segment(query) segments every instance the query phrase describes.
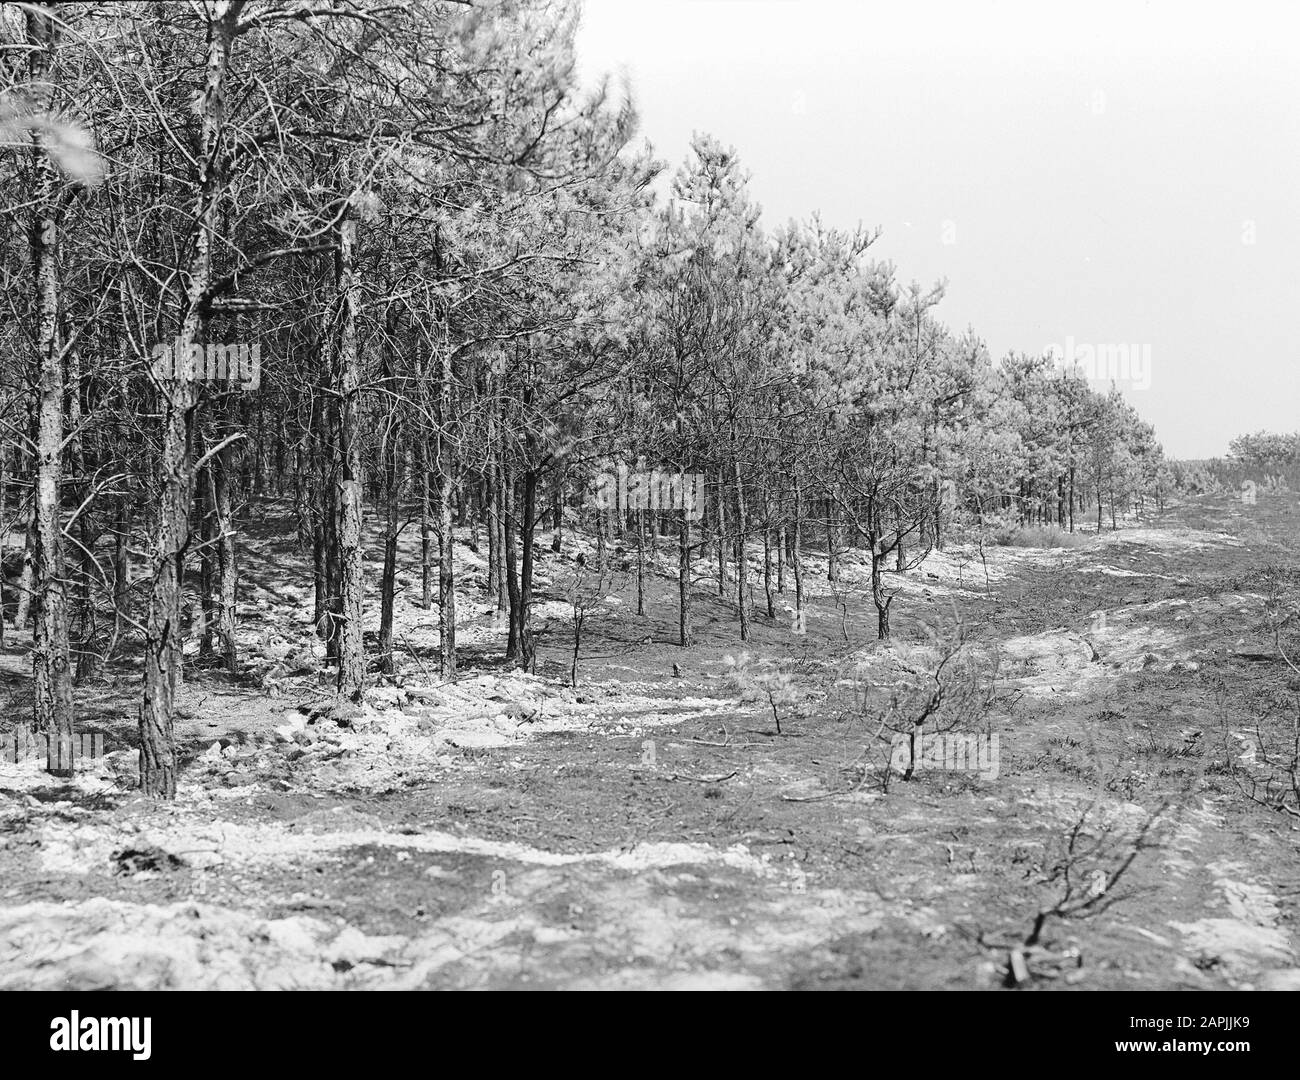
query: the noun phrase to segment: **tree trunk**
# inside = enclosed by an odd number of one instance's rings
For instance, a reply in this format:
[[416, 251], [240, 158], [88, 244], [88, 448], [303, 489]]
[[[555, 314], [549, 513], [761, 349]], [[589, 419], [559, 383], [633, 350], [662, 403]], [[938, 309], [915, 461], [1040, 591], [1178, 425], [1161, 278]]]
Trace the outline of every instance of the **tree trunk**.
[[770, 516], [770, 505], [765, 497], [763, 531], [763, 579], [768, 619], [775, 619], [775, 612], [773, 586], [772, 545], [772, 534]]
[[226, 77], [235, 30], [243, 2], [236, 0], [211, 7], [204, 90], [196, 106], [200, 119], [199, 173], [194, 226], [194, 242], [184, 311], [174, 348], [175, 376], [162, 384], [163, 442], [159, 466], [161, 489], [153, 547], [154, 566], [146, 620], [144, 685], [139, 720], [141, 788], [149, 797], [175, 798], [177, 765], [174, 735], [174, 708], [182, 657], [181, 594], [185, 548], [189, 538], [189, 516], [194, 484], [192, 441], [198, 405], [197, 390], [188, 358], [198, 336], [201, 305], [211, 280], [211, 241], [217, 222], [216, 213], [223, 186], [219, 142], [224, 122]]
[[747, 529], [747, 512], [739, 461], [733, 445], [733, 474], [736, 487], [735, 493], [736, 503], [736, 534], [735, 547], [738, 609], [741, 642], [750, 640], [747, 553], [746, 537]]
[[1075, 530], [1075, 522], [1074, 518], [1075, 512], [1076, 495], [1075, 490], [1075, 466], [1071, 465], [1069, 469], [1069, 502], [1068, 506], [1069, 522], [1069, 530], [1072, 534]]
[[130, 504], [126, 496], [119, 496], [116, 501], [113, 569], [114, 637], [120, 636], [123, 622], [129, 617], [129, 596], [130, 580], [128, 543], [133, 519]]
[[804, 630], [805, 624], [801, 553], [802, 537], [801, 533], [802, 525], [802, 505], [800, 489], [796, 481], [794, 489], [793, 521], [790, 533], [791, 555], [790, 561], [795, 585], [795, 629], [801, 634]]
[[497, 531], [496, 559], [497, 563], [497, 614], [507, 613], [510, 609], [509, 591], [507, 577], [506, 541], [507, 529], [505, 505], [506, 490], [504, 479], [504, 469], [498, 464], [496, 468], [497, 482], [495, 486], [495, 527]]
[[421, 605], [426, 610], [431, 610], [433, 605], [432, 570], [432, 555], [433, 535], [430, 472], [428, 457], [428, 435], [421, 420], [416, 442], [420, 490], [421, 585]]
[[444, 336], [438, 351], [438, 396], [436, 449], [435, 456], [435, 497], [439, 551], [439, 593], [440, 673], [443, 679], [454, 680], [456, 676], [456, 618], [454, 562], [454, 537], [452, 529], [453, 445], [450, 430], [452, 419], [452, 355]]
[[[81, 573], [77, 593], [77, 632], [73, 681], [75, 686], [96, 673], [100, 662], [96, 625], [96, 613], [93, 595], [93, 584], [100, 570], [92, 554], [96, 539], [91, 532], [91, 516], [87, 506], [77, 518], [78, 539], [77, 555]], [[92, 483], [88, 478], [85, 449], [82, 434], [81, 390], [82, 374], [79, 348], [68, 350], [66, 382], [67, 419], [70, 430], [68, 442], [78, 504], [91, 493]]]
[[518, 660], [520, 653], [520, 634], [521, 614], [519, 580], [517, 574], [517, 553], [516, 542], [517, 522], [515, 514], [515, 500], [513, 480], [503, 468], [503, 479], [502, 483], [505, 573], [509, 612], [509, 627], [506, 656], [506, 660]]
[[884, 641], [890, 639], [889, 607], [894, 597], [884, 595], [881, 566], [884, 557], [879, 553], [879, 545], [876, 538], [872, 535], [872, 560], [871, 581], [872, 597], [878, 613], [878, 639]]
[[329, 604], [330, 578], [327, 555], [327, 537], [322, 515], [318, 514], [313, 526], [312, 544], [314, 588], [314, 623], [316, 634], [320, 639], [328, 639], [331, 616]]
[[380, 656], [379, 669], [381, 673], [391, 676], [395, 671], [394, 652], [394, 623], [397, 555], [399, 527], [399, 505], [401, 494], [401, 484], [395, 446], [391, 452], [386, 495], [386, 508], [384, 546], [384, 559], [381, 580], [381, 612], [377, 643]]
[[839, 577], [837, 544], [833, 519], [831, 499], [827, 499], [825, 504], [826, 514], [826, 538], [828, 565], [827, 577], [828, 581], [833, 582], [837, 581]]
[[[39, 131], [34, 131], [35, 181], [31, 250], [34, 273], [38, 386], [33, 564], [35, 608], [33, 660], [35, 729], [70, 743], [73, 732], [72, 673], [69, 666], [67, 597], [63, 563], [61, 499], [64, 389], [63, 362], [58, 332], [59, 305], [58, 246], [58, 176]], [[30, 76], [35, 86], [48, 81], [57, 38], [56, 9], [30, 8], [27, 13]], [[64, 769], [61, 762], [55, 773], [71, 776], [71, 763]]]
[[356, 220], [349, 206], [340, 209], [342, 217], [337, 226], [336, 282], [339, 304], [339, 322], [336, 349], [336, 383], [338, 390], [338, 507], [337, 528], [340, 570], [340, 617], [337, 692], [350, 700], [359, 701], [366, 681], [363, 628], [362, 469], [359, 408], [361, 369], [356, 325], [360, 296], [355, 264]]
[[[552, 537], [551, 550], [553, 554], [560, 554], [562, 549], [564, 491], [564, 480], [561, 475], [556, 481], [552, 507], [554, 532]], [[639, 532], [639, 537], [643, 534]]]
[[777, 593], [785, 594], [785, 550], [787, 542], [786, 526], [782, 524], [777, 528], [776, 559]]
[[489, 597], [495, 595], [498, 585], [497, 579], [498, 541], [495, 472], [494, 463], [489, 459], [485, 466], [484, 479], [484, 494], [482, 509], [487, 537], [487, 571], [485, 585], [485, 592]]
[[215, 517], [218, 600], [216, 609], [217, 635], [221, 650], [222, 666], [229, 674], [236, 674], [238, 669], [236, 630], [237, 622], [237, 573], [231, 488], [234, 446], [226, 446], [215, 455], [213, 462], [213, 509]]
[[943, 543], [942, 522], [943, 499], [942, 486], [936, 494], [936, 501], [934, 507], [934, 549], [941, 551]]
[[8, 461], [9, 453], [7, 445], [0, 445], [0, 648], [4, 647], [5, 635], [7, 597], [5, 587], [4, 556], [7, 551], [10, 528], [10, 522], [7, 516], [8, 500]]
[[523, 502], [520, 527], [522, 551], [519, 596], [519, 633], [520, 667], [526, 671], [534, 671], [536, 660], [536, 642], [531, 623], [531, 601], [532, 597], [536, 511], [537, 472], [529, 468], [524, 474]]
[[645, 616], [644, 593], [645, 534], [645, 512], [635, 511], [637, 515], [636, 523], [637, 555], [636, 587], [637, 593], [637, 616]]
[[[691, 573], [691, 539], [690, 508], [682, 507], [679, 526], [679, 554], [678, 577], [679, 607], [679, 647], [689, 648], [694, 645], [692, 618]], [[681, 489], [685, 491], [685, 472], [679, 474]]]
[[214, 652], [214, 640], [216, 602], [214, 598], [215, 576], [213, 568], [213, 516], [210, 504], [213, 500], [211, 494], [214, 488], [211, 475], [213, 464], [210, 460], [197, 479], [195, 492], [193, 513], [198, 525], [199, 545], [199, 610], [202, 624], [200, 637], [199, 654], [200, 660], [207, 664]]
[[726, 511], [725, 506], [726, 494], [725, 473], [720, 470], [716, 502], [716, 540], [718, 579], [718, 597], [726, 597], [726, 566], [724, 542], [726, 531]]
[[33, 588], [34, 558], [34, 550], [36, 526], [35, 506], [34, 502], [28, 512], [24, 532], [24, 549], [18, 587], [18, 597], [13, 625], [16, 630], [23, 630], [30, 620], [30, 612]]

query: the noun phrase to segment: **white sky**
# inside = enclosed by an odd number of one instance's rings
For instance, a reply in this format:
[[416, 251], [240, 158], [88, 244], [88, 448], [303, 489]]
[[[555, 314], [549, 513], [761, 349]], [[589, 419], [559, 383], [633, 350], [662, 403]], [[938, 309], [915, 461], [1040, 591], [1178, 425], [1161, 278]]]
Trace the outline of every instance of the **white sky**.
[[955, 331], [973, 325], [997, 359], [1011, 349], [1040, 353], [1051, 343], [1150, 345], [1150, 388], [1124, 390], [1174, 457], [1222, 455], [1233, 434], [1300, 426], [1300, 3], [941, 0], [588, 0], [579, 45], [583, 75], [627, 70], [643, 119], [642, 132], [674, 169], [684, 157], [692, 130], [708, 131], [739, 151], [768, 226], [820, 209], [828, 224], [882, 226], [874, 256], [895, 261], [899, 282], [949, 280], [949, 292], [938, 313]]

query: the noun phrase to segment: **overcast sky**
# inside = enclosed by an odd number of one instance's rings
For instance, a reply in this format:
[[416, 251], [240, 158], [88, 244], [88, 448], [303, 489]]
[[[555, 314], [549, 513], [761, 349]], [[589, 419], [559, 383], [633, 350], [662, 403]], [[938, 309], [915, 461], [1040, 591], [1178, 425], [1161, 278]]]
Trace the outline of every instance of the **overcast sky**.
[[1150, 349], [1149, 381], [1136, 366], [1121, 387], [1175, 458], [1222, 455], [1231, 436], [1248, 431], [1300, 428], [1300, 4], [1096, 2], [745, 0], [587, 0], [579, 56], [584, 73], [628, 71], [643, 119], [642, 132], [674, 167], [684, 158], [692, 130], [708, 131], [738, 149], [769, 227], [819, 209], [830, 224], [882, 227], [873, 255], [894, 261], [899, 282], [949, 280], [948, 294], [937, 314], [957, 331], [972, 325], [998, 359], [1010, 349], [1039, 353], [1050, 346], [1131, 344]]

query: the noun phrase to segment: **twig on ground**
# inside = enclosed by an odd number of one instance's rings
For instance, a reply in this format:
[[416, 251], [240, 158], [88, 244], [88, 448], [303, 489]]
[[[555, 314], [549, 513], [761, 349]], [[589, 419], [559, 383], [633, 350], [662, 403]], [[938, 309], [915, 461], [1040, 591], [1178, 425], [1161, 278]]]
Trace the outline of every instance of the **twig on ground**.
[[413, 648], [405, 634], [402, 632], [401, 637], [403, 642], [409, 655], [414, 659], [422, 674], [428, 677], [428, 671], [418, 654]]
[[719, 783], [732, 778], [738, 775], [739, 770], [734, 770], [730, 773], [716, 777], [697, 777], [684, 774], [679, 774], [675, 773], [661, 779], [668, 781], [673, 781], [682, 780], [699, 783], [710, 784]]

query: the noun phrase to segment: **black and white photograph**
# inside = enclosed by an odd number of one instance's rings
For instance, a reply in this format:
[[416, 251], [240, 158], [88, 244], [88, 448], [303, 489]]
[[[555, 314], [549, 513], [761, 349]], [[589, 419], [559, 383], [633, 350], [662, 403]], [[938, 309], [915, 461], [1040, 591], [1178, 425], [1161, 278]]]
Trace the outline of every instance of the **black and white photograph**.
[[1235, 992], [1300, 990], [1300, 86], [1300, 23], [1288, 4], [982, 0], [158, 0], [0, 3], [0, 990], [70, 993], [31, 1037], [57, 1057], [146, 1061], [174, 1028], [159, 1000], [90, 992], [254, 990], [976, 991], [1034, 999], [1061, 992], [1153, 992], [1093, 1039], [1111, 1057], [1250, 1055], [1264, 1015]]

